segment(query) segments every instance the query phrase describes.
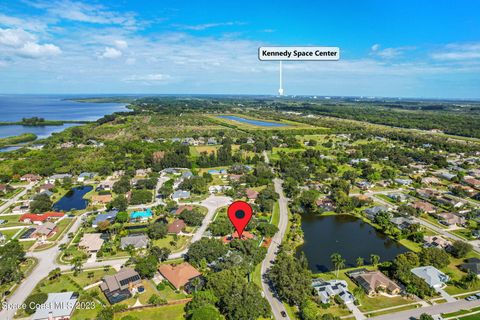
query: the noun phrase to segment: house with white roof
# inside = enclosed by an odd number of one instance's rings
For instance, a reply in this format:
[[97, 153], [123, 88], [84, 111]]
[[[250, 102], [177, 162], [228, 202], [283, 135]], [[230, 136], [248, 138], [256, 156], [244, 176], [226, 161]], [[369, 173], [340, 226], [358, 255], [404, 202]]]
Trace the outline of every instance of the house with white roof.
[[73, 292], [63, 292], [61, 293], [49, 293], [46, 301], [42, 304], [37, 307], [35, 312], [31, 319], [34, 320], [66, 320], [71, 318], [71, 316], [75, 310], [78, 298], [78, 294]]
[[319, 278], [312, 280], [312, 286], [317, 293], [322, 303], [326, 304], [330, 302], [331, 298], [337, 295], [346, 303], [352, 303], [355, 299], [353, 295], [348, 291], [347, 286], [347, 282], [343, 280], [335, 280], [325, 281]]
[[431, 287], [435, 289], [439, 289], [443, 287], [449, 281], [449, 277], [439, 270], [432, 266], [420, 266], [422, 267], [413, 268], [411, 271], [412, 273], [421, 278]]

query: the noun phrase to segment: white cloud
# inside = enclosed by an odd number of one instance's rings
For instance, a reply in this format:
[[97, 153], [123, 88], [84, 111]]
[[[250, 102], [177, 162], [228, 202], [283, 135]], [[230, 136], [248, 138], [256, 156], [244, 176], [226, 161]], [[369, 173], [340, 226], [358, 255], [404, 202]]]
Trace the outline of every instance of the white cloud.
[[46, 28], [46, 24], [32, 17], [30, 17], [27, 19], [23, 19], [15, 17], [5, 15], [0, 13], [0, 25], [3, 25], [9, 27], [17, 28], [21, 28], [25, 30], [36, 31], [44, 31]]
[[35, 7], [47, 10], [50, 14], [63, 19], [82, 22], [98, 24], [108, 24], [121, 25], [125, 27], [134, 27], [136, 24], [135, 15], [132, 13], [120, 13], [108, 10], [103, 5], [98, 5], [88, 4], [76, 1], [64, 0], [57, 1], [43, 1], [31, 2], [30, 4]]
[[393, 48], [388, 48], [382, 49], [380, 44], [375, 44], [371, 46], [371, 55], [377, 56], [382, 58], [385, 59], [390, 59], [398, 57], [402, 55], [407, 51], [416, 49], [414, 48], [416, 47], [406, 46], [399, 47]]
[[34, 35], [27, 32], [21, 29], [0, 29], [0, 45], [5, 45], [5, 46], [17, 48], [23, 46], [27, 42], [37, 41]]
[[224, 22], [220, 23], [210, 23], [194, 25], [175, 25], [181, 29], [186, 30], [200, 31], [212, 28], [226, 26], [242, 25], [244, 23], [236, 22]]
[[454, 43], [446, 45], [441, 51], [435, 52], [431, 54], [432, 58], [436, 60], [447, 60], [454, 61], [469, 60], [473, 60], [480, 59], [480, 43], [458, 44]]
[[125, 49], [129, 46], [128, 45], [127, 41], [123, 40], [115, 40], [114, 42], [115, 46], [119, 49]]
[[57, 55], [61, 53], [61, 49], [55, 45], [50, 43], [44, 44], [39, 44], [36, 36], [21, 29], [0, 29], [0, 47], [3, 46], [3, 54], [8, 54], [8, 53], [27, 58], [39, 58]]
[[126, 60], [126, 64], [128, 65], [132, 65], [136, 63], [136, 59], [134, 58], [127, 58]]
[[49, 56], [54, 56], [60, 54], [61, 52], [60, 48], [52, 44], [45, 44], [41, 45], [33, 42], [26, 42], [23, 47], [18, 50], [17, 55], [28, 58], [39, 58]]
[[123, 81], [130, 82], [140, 81], [143, 82], [154, 82], [163, 81], [171, 79], [171, 76], [167, 74], [148, 74], [144, 75], [132, 75], [123, 79]]
[[114, 59], [118, 58], [122, 56], [122, 52], [119, 50], [112, 47], [106, 47], [101, 55], [102, 58], [113, 59]]

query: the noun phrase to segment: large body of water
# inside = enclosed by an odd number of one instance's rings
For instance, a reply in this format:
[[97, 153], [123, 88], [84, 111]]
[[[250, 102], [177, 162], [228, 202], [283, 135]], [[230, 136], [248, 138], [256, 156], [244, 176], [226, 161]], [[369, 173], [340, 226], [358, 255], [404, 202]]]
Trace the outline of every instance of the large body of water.
[[249, 119], [235, 116], [219, 116], [217, 117], [235, 121], [236, 121], [253, 125], [265, 127], [280, 127], [285, 126], [287, 125], [282, 123], [276, 122], [271, 122], [256, 120]]
[[91, 186], [82, 186], [80, 187], [74, 187], [64, 196], [57, 202], [53, 206], [54, 210], [67, 212], [73, 210], [81, 210], [85, 209], [88, 205], [88, 200], [84, 199], [83, 197], [94, 188]]
[[370, 259], [371, 254], [379, 255], [381, 261], [392, 260], [397, 255], [408, 251], [406, 248], [382, 234], [378, 232], [370, 225], [357, 218], [347, 215], [329, 216], [302, 215], [302, 229], [304, 233], [304, 244], [297, 249], [297, 254], [304, 252], [308, 261], [310, 270], [315, 273], [322, 272], [326, 272], [333, 269], [330, 257], [333, 253], [340, 253], [346, 261], [346, 267], [352, 267], [356, 266], [356, 259], [360, 257], [364, 258], [365, 263], [368, 264]]
[[[64, 120], [93, 121], [98, 119], [107, 114], [119, 111], [126, 111], [125, 104], [115, 103], [87, 103], [65, 100], [75, 97], [70, 95], [0, 95], [0, 122], [12, 122], [21, 121], [22, 118], [39, 117], [49, 120]], [[46, 138], [54, 132], [59, 132], [76, 124], [66, 124], [62, 126], [48, 126], [38, 127], [15, 125], [0, 126], [0, 138], [10, 136], [18, 135], [24, 133], [34, 133], [40, 138]]]

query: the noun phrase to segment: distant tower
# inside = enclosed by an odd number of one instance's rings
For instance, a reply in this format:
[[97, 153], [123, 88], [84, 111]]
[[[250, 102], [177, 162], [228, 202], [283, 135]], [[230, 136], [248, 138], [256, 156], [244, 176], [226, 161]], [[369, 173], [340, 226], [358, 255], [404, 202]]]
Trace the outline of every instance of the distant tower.
[[280, 59], [279, 64], [279, 88], [278, 92], [280, 96], [283, 96], [284, 92], [283, 86], [282, 71], [282, 62]]

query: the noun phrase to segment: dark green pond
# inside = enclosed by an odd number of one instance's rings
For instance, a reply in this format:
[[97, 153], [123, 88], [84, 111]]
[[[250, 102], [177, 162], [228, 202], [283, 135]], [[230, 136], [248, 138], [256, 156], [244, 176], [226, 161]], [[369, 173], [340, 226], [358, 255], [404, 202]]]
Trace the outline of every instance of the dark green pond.
[[333, 269], [330, 257], [332, 253], [340, 253], [346, 261], [346, 267], [352, 267], [356, 266], [356, 260], [359, 256], [364, 258], [365, 264], [369, 263], [371, 253], [372, 254], [380, 255], [380, 261], [391, 260], [397, 255], [409, 250], [381, 233], [376, 231], [373, 227], [359, 219], [348, 215], [328, 216], [302, 215], [302, 227], [304, 234], [304, 244], [297, 249], [297, 254], [304, 252], [308, 260], [311, 271], [315, 273], [328, 271]]

